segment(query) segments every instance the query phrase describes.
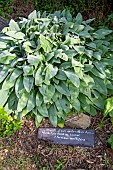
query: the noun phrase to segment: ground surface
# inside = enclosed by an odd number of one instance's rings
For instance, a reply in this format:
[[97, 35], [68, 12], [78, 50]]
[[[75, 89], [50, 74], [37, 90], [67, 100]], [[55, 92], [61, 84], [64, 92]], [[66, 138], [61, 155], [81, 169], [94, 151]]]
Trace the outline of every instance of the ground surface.
[[[107, 139], [109, 135], [113, 133], [113, 127], [109, 124], [109, 120], [110, 119], [106, 120], [106, 124], [102, 127], [98, 128], [99, 123], [102, 121], [102, 117], [100, 112], [97, 117], [93, 118], [92, 119], [91, 125], [88, 129], [95, 129], [96, 131], [95, 147], [93, 148], [89, 148], [77, 147], [61, 145], [55, 145], [48, 142], [37, 140], [37, 129], [34, 124], [34, 120], [30, 120], [24, 119], [24, 123], [23, 127], [9, 138], [4, 138], [0, 139], [0, 170], [74, 170], [78, 169], [91, 170], [112, 170], [113, 168], [113, 152], [107, 144]], [[19, 0], [18, 0], [10, 7], [13, 9], [13, 13], [8, 17], [11, 18], [18, 19], [19, 16], [27, 16], [30, 12], [34, 10], [34, 6], [32, 2], [31, 0], [30, 2], [26, 4]], [[41, 127], [49, 127], [51, 126], [47, 120], [45, 120]]]
[[[101, 128], [97, 127], [99, 123], [100, 121], [101, 123], [101, 117], [100, 113], [97, 117], [93, 118], [92, 117], [92, 122], [90, 127], [88, 128], [91, 129], [96, 129], [96, 132], [95, 147], [91, 148], [76, 147], [74, 146], [56, 145], [48, 142], [42, 141], [37, 139], [37, 129], [34, 124], [34, 120], [29, 119], [31, 120], [24, 119], [24, 123], [23, 128], [14, 134], [8, 139], [9, 138], [4, 138], [0, 139], [0, 170], [55, 170], [75, 170], [79, 168], [81, 169], [90, 170], [112, 170], [113, 168], [113, 151], [107, 145], [107, 144], [106, 140], [109, 135], [109, 134], [113, 133], [113, 127], [109, 125], [109, 120], [106, 120], [106, 125]], [[51, 127], [51, 126], [47, 120], [45, 120], [41, 127]]]

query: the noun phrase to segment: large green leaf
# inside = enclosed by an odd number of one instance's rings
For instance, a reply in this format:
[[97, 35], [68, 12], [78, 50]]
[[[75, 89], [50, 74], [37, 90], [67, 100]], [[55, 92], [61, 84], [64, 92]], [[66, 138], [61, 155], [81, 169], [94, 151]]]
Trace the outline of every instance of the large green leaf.
[[55, 102], [56, 107], [58, 111], [58, 113], [59, 111], [61, 115], [63, 114], [61, 114], [63, 109], [62, 107], [59, 99], [58, 98]]
[[71, 97], [72, 102], [73, 101], [78, 97], [79, 93], [79, 88], [75, 87], [71, 82], [69, 85], [69, 89]]
[[23, 79], [24, 78], [20, 77], [16, 80], [15, 87], [15, 92], [17, 97], [18, 97], [19, 99], [22, 94], [24, 87], [23, 83]]
[[9, 96], [9, 90], [6, 90], [0, 89], [0, 105], [3, 106], [4, 106], [4, 105], [6, 102]]
[[79, 24], [77, 25], [81, 24], [82, 20], [83, 20], [82, 17], [81, 13], [78, 13], [76, 17], [76, 24]]
[[23, 71], [17, 68], [15, 69], [14, 70], [10, 77], [10, 81], [12, 81], [19, 77], [23, 72]]
[[46, 70], [45, 81], [47, 81], [54, 77], [57, 73], [58, 72], [58, 68], [55, 66], [54, 68], [52, 64], [48, 64], [46, 68]]
[[87, 32], [89, 31], [81, 31], [79, 34], [79, 36], [86, 38], [90, 38], [91, 37], [89, 33]]
[[95, 106], [96, 105], [99, 109], [104, 109], [104, 99], [103, 101], [102, 97], [97, 98], [99, 99], [95, 98], [92, 98], [91, 100]]
[[92, 76], [95, 82], [95, 84], [93, 88], [94, 89], [95, 89], [104, 95], [107, 95], [107, 88], [103, 80], [104, 79], [99, 78], [95, 76]]
[[38, 64], [42, 61], [43, 57], [43, 55], [36, 54], [38, 55], [29, 55], [27, 56], [28, 62], [29, 63], [32, 65], [37, 66], [38, 66]]
[[10, 64], [11, 60], [12, 60], [17, 56], [15, 54], [11, 54], [11, 53], [7, 51], [2, 51], [4, 52], [0, 53], [0, 63], [5, 64]]
[[22, 95], [19, 99], [17, 107], [17, 111], [20, 112], [26, 107], [28, 101], [29, 95], [29, 93], [25, 90], [23, 89]]
[[103, 73], [102, 71], [100, 72], [101, 67], [99, 70], [99, 67], [97, 71], [97, 68], [93, 67], [91, 70], [92, 73], [96, 76], [102, 79], [105, 79], [106, 78], [106, 74], [103, 70]]
[[8, 75], [4, 81], [2, 87], [3, 90], [8, 90], [14, 86], [15, 82], [15, 80], [11, 81], [10, 80], [10, 75]]
[[29, 75], [33, 75], [34, 71], [34, 70], [33, 66], [30, 66], [27, 65], [23, 66], [23, 72], [25, 76]]
[[61, 70], [59, 68], [59, 70], [56, 76], [55, 77], [60, 80], [66, 80], [67, 78], [66, 74]]
[[39, 86], [40, 85], [43, 83], [42, 68], [43, 67], [38, 67], [40, 68], [36, 71], [35, 78], [35, 85]]
[[33, 86], [34, 80], [35, 79], [31, 76], [24, 76], [23, 81], [24, 87], [28, 93], [29, 92], [30, 92]]
[[111, 31], [113, 30], [102, 29], [101, 29], [97, 30], [97, 31], [93, 33], [94, 38], [99, 39], [104, 39], [105, 36], [113, 32]]
[[40, 42], [42, 49], [43, 47], [44, 52], [50, 52], [51, 50], [51, 44], [47, 39], [46, 37], [41, 34], [40, 35]]
[[62, 97], [62, 99], [59, 99], [60, 104], [62, 108], [62, 111], [63, 109], [65, 113], [68, 113], [70, 110], [70, 104], [69, 100], [65, 97]]
[[64, 72], [66, 75], [70, 80], [76, 87], [79, 87], [80, 83], [79, 77], [73, 72], [69, 71], [64, 71]]
[[92, 116], [96, 116], [97, 112], [95, 108], [92, 106], [91, 107], [90, 115]]
[[8, 74], [8, 69], [7, 71], [6, 67], [3, 67], [2, 71], [1, 69], [0, 72], [0, 83], [5, 79]]
[[79, 99], [81, 103], [81, 107], [82, 107], [84, 111], [90, 113], [91, 109], [91, 102], [84, 94], [80, 93], [79, 95]]
[[104, 112], [104, 116], [107, 116], [109, 112], [110, 113], [113, 109], [113, 97], [109, 97], [111, 98], [106, 99], [105, 103]]
[[55, 92], [55, 87], [51, 84], [52, 85], [46, 86], [46, 88], [45, 93], [43, 97], [44, 101], [44, 103], [46, 103], [50, 102]]
[[28, 18], [29, 20], [34, 19], [38, 18], [37, 17], [37, 11], [35, 9], [33, 12], [29, 14]]
[[27, 105], [27, 113], [33, 110], [36, 105], [35, 96], [34, 91], [33, 89], [30, 93]]
[[49, 109], [49, 119], [53, 126], [56, 127], [57, 125], [57, 111], [55, 105], [51, 105]]
[[9, 23], [9, 30], [12, 31], [20, 31], [20, 29], [18, 24], [19, 23], [15, 22], [12, 18]]
[[80, 102], [76, 97], [75, 101], [71, 102], [72, 106], [75, 110], [79, 112], [80, 110]]
[[41, 106], [41, 105], [43, 102], [43, 97], [40, 93], [39, 90], [36, 94], [36, 106]]
[[42, 122], [43, 118], [44, 117], [37, 112], [36, 116], [35, 117], [35, 122], [37, 129], [39, 127], [41, 122]]
[[18, 40], [24, 39], [25, 35], [24, 33], [15, 31], [9, 31], [5, 33], [7, 36], [14, 38]]
[[59, 92], [64, 95], [69, 96], [70, 96], [70, 93], [68, 88], [63, 82], [58, 85], [55, 85], [55, 87], [58, 91]]
[[1, 41], [0, 44], [0, 49], [4, 49], [8, 46], [7, 45], [6, 43]]
[[[8, 99], [8, 109], [11, 110], [12, 110], [12, 112], [16, 110], [17, 110], [17, 101], [18, 103], [17, 97], [14, 91], [10, 94], [10, 95]], [[5, 107], [6, 109], [6, 106]]]
[[50, 116], [48, 115], [48, 111], [46, 106], [47, 105], [43, 103], [42, 105], [37, 107], [37, 108], [39, 112], [42, 116], [46, 117]]

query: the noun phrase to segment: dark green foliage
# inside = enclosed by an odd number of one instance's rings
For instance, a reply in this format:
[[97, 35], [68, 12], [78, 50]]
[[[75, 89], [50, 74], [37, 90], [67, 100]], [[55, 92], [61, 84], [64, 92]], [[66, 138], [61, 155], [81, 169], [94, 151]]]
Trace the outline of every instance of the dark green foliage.
[[7, 15], [5, 14], [10, 14], [8, 15], [12, 14], [13, 11], [10, 7], [12, 4], [14, 0], [0, 0], [0, 16], [6, 17]]
[[0, 77], [1, 77], [0, 104], [5, 107], [9, 113], [13, 112], [20, 117], [25, 115], [30, 112], [34, 113], [36, 117], [36, 121], [37, 127], [44, 117], [48, 117], [53, 125], [57, 127], [58, 119], [65, 120], [71, 108], [75, 109], [78, 112], [83, 111], [95, 116], [96, 114], [96, 110], [104, 110], [104, 101], [109, 93], [111, 94], [113, 90], [112, 79], [113, 53], [112, 30], [104, 29], [95, 30], [88, 24], [95, 19], [83, 20], [82, 16], [79, 12], [75, 19], [72, 16], [69, 11], [64, 10], [62, 11], [57, 11], [52, 14], [46, 15], [45, 11], [41, 16], [40, 12], [33, 11], [28, 17], [28, 19], [24, 18], [18, 23], [13, 20], [10, 20], [9, 27], [4, 29], [0, 35]]

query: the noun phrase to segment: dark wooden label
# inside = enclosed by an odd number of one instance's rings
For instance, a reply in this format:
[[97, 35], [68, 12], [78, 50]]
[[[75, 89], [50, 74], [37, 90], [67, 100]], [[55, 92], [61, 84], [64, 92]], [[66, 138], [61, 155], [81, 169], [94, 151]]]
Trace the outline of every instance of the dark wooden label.
[[53, 143], [58, 144], [73, 145], [78, 146], [82, 146], [89, 147], [94, 146], [95, 142], [95, 130], [88, 130], [74, 129], [62, 128], [64, 129], [60, 128], [39, 128], [38, 131], [38, 139], [46, 140], [47, 141], [51, 141]]

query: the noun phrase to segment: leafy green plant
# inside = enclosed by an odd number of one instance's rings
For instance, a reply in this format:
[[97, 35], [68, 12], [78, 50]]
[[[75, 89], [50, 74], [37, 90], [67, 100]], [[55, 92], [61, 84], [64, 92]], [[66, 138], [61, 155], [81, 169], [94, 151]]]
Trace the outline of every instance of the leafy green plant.
[[25, 116], [27, 113], [32, 112], [35, 114], [36, 125], [38, 126], [44, 117], [48, 117], [51, 123], [55, 126], [60, 122], [64, 121], [70, 110], [70, 108], [74, 109], [78, 112], [83, 111], [95, 116], [96, 114], [96, 110], [104, 110], [104, 101], [109, 93], [113, 94], [113, 87], [112, 82], [113, 78], [112, 74], [113, 60], [113, 53], [112, 30], [104, 29], [95, 30], [88, 24], [95, 19], [89, 19], [84, 22], [82, 16], [79, 12], [75, 19], [72, 16], [69, 11], [63, 10], [65, 11], [57, 11], [52, 14], [46, 15], [45, 11], [42, 16], [40, 12], [33, 11], [28, 17], [28, 19], [22, 18], [18, 23], [13, 20], [10, 21], [8, 28], [4, 28], [0, 35], [0, 88], [1, 86], [0, 95], [0, 105], [4, 106], [9, 113], [14, 113], [19, 117]]
[[56, 163], [56, 167], [55, 165], [56, 170], [62, 170], [64, 167], [64, 163], [65, 163], [63, 159], [61, 160], [57, 160]]
[[106, 99], [105, 102], [104, 115], [104, 117], [109, 116], [112, 124], [113, 126], [113, 97], [110, 97]]
[[17, 130], [21, 128], [21, 124], [22, 122], [15, 119], [10, 115], [8, 115], [8, 114], [4, 109], [3, 107], [0, 107], [0, 137], [3, 137], [8, 136], [8, 137], [13, 133], [17, 131]]
[[113, 148], [113, 134], [109, 137], [108, 142], [108, 143], [111, 147], [112, 150]]

